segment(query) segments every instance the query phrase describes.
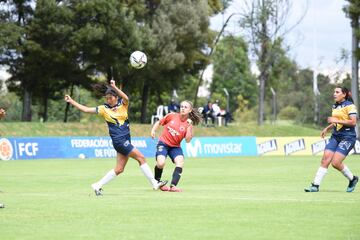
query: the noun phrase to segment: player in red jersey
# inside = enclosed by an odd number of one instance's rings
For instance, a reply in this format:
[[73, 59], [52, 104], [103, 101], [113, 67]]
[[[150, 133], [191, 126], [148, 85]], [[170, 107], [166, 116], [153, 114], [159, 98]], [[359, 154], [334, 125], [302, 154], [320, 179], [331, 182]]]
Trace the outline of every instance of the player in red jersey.
[[160, 188], [163, 191], [179, 192], [182, 190], [176, 187], [180, 179], [184, 163], [184, 156], [180, 144], [183, 139], [185, 139], [187, 143], [190, 142], [193, 136], [193, 125], [198, 125], [202, 118], [200, 114], [193, 106], [190, 101], [184, 100], [180, 105], [180, 113], [169, 113], [161, 120], [155, 123], [151, 131], [151, 138], [155, 138], [156, 131], [161, 124], [163, 127], [163, 131], [160, 137], [157, 146], [156, 156], [155, 177], [156, 180], [161, 181], [161, 178], [167, 155], [170, 157], [175, 166], [170, 187], [165, 185]]

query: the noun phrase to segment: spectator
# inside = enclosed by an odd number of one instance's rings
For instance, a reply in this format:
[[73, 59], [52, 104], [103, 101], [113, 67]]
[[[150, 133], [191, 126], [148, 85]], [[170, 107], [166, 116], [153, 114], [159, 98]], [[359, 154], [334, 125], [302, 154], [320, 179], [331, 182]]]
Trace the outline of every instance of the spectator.
[[169, 105], [168, 106], [168, 111], [169, 113], [174, 112], [179, 112], [180, 108], [179, 104], [176, 103], [175, 99], [171, 99], [171, 101]]
[[212, 123], [214, 126], [215, 118], [213, 114], [212, 102], [211, 104], [210, 100], [204, 107], [202, 113], [205, 123], [206, 126], [208, 126], [208, 118], [210, 118], [212, 122]]
[[222, 110], [219, 105], [220, 104], [219, 100], [216, 100], [214, 104], [212, 106], [213, 111], [213, 115], [214, 119], [220, 116], [221, 117], [223, 117], [225, 121], [224, 120], [224, 125], [227, 126], [227, 123], [230, 122], [231, 118], [231, 114], [225, 110]]

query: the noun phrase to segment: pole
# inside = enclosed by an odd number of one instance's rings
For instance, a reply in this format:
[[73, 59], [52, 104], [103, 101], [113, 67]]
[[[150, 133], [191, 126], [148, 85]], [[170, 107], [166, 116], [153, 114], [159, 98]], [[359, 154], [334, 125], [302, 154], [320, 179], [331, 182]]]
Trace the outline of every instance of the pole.
[[223, 88], [224, 91], [227, 98], [226, 107], [226, 112], [229, 113], [229, 94], [226, 88]]
[[273, 117], [272, 119], [274, 124], [276, 121], [277, 110], [276, 105], [276, 94], [275, 90], [271, 87], [270, 89], [272, 93], [272, 99], [273, 113]]
[[[356, 34], [356, 33], [359, 28], [359, 16], [358, 18], [357, 16], [352, 19], [351, 23], [352, 29], [352, 76], [351, 87], [352, 97], [355, 105], [359, 112], [359, 104], [358, 99], [359, 89], [358, 72], [359, 68], [358, 63], [358, 59], [356, 54], [358, 46], [359, 40]], [[358, 123], [356, 128], [355, 128], [357, 135], [358, 139], [359, 137], [359, 129], [360, 125]]]

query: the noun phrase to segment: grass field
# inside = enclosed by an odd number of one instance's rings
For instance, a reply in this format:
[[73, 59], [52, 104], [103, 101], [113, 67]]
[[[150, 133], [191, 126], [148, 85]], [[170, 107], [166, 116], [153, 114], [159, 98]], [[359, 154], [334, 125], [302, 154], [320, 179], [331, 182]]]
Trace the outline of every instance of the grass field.
[[[352, 193], [345, 192], [348, 181], [339, 173], [331, 169], [325, 179], [319, 193], [304, 193], [303, 189], [311, 182], [319, 164], [319, 157], [235, 157], [218, 159], [213, 158], [187, 159], [180, 185], [184, 192], [176, 193], [153, 191], [134, 161], [130, 161], [123, 175], [108, 184], [102, 197], [95, 197], [90, 189], [90, 184], [98, 179], [114, 165], [115, 159], [58, 160], [10, 161], [6, 162], [0, 161], [0, 201], [7, 206], [0, 210], [0, 239], [149, 239], [154, 240], [167, 239], [235, 239], [327, 239], [360, 239], [360, 186]], [[354, 173], [360, 174], [360, 158], [351, 155], [345, 162]], [[170, 178], [173, 166], [169, 162], [164, 173], [165, 177]], [[149, 165], [154, 166], [153, 159], [149, 159]]]
[[[2, 122], [0, 125], [0, 136], [7, 137], [16, 137], [29, 136], [33, 137], [38, 136], [42, 137], [45, 136], [107, 136], [108, 132], [107, 125], [103, 122], [94, 122], [84, 123], [72, 122], [68, 123], [54, 122], [39, 123], [41, 122]], [[287, 136], [319, 136], [321, 130], [315, 128], [303, 126], [289, 121], [277, 121], [277, 124], [269, 124], [269, 123], [259, 126], [255, 122], [237, 123], [238, 122], [232, 123], [227, 127], [213, 127], [197, 126], [194, 130], [196, 136], [256, 136], [260, 137]], [[131, 123], [131, 135], [134, 137], [149, 137], [152, 126], [149, 124], [141, 124]]]

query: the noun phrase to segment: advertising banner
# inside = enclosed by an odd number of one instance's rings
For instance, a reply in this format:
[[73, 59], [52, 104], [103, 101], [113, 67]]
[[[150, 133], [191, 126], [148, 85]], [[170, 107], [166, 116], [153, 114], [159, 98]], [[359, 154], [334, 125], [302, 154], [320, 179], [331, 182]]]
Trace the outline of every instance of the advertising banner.
[[[99, 158], [116, 157], [116, 152], [112, 145], [111, 137], [28, 137], [22, 138], [0, 138], [0, 159], [5, 160], [17, 159], [22, 160], [56, 158]], [[156, 141], [150, 138], [136, 138], [132, 138], [132, 144], [136, 147], [143, 153], [145, 157], [153, 157], [155, 154]]]
[[193, 138], [191, 142], [189, 143], [182, 142], [182, 147], [185, 157], [210, 157], [233, 156], [257, 156], [256, 141], [256, 137], [199, 137], [197, 138]]
[[[323, 139], [319, 137], [258, 137], [257, 139], [256, 137], [258, 155], [274, 156], [305, 155], [322, 155], [329, 138]], [[360, 154], [360, 143], [357, 139], [355, 146], [349, 154]]]

